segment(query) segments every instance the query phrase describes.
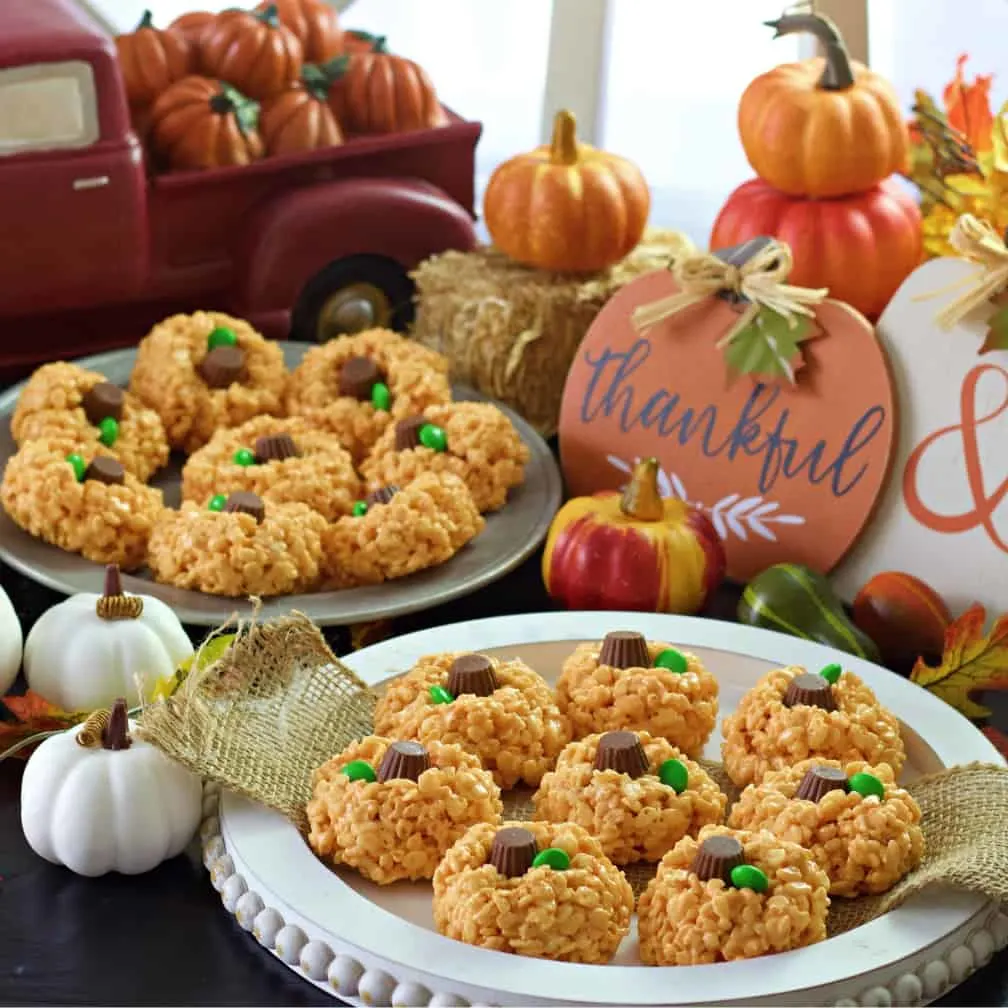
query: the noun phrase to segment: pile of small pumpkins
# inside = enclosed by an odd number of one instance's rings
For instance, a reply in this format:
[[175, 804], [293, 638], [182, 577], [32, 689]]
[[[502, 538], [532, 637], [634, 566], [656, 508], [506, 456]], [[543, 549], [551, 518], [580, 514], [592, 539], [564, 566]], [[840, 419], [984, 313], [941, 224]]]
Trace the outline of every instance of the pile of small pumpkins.
[[157, 28], [147, 12], [135, 30], [117, 37], [116, 46], [132, 119], [157, 168], [168, 170], [196, 170], [248, 164], [265, 157], [289, 155], [341, 144], [347, 137], [401, 132], [441, 126], [448, 122], [428, 73], [413, 61], [387, 51], [384, 38], [341, 28], [337, 11], [323, 0], [266, 0], [253, 10], [230, 9], [216, 14], [198, 11], [183, 14], [166, 28]]

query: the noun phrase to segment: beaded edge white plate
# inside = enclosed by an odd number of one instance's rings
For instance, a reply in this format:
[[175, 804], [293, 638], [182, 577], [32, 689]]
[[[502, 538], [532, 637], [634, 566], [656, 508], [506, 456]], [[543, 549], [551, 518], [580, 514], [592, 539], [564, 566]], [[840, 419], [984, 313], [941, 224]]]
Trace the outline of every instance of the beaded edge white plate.
[[[988, 962], [1008, 941], [1008, 915], [978, 895], [933, 887], [877, 920], [812, 947], [761, 959], [697, 967], [586, 966], [519, 958], [456, 943], [378, 906], [317, 861], [294, 828], [279, 814], [210, 784], [206, 788], [201, 836], [204, 862], [228, 912], [270, 952], [318, 988], [355, 1006], [575, 1005], [648, 1006], [759, 1004], [790, 1005], [913, 1005], [929, 1003]], [[1004, 763], [1002, 757], [972, 724], [933, 695], [884, 669], [821, 645], [755, 628], [704, 619], [636, 613], [606, 613], [604, 623], [688, 647], [707, 648], [773, 664], [818, 667], [838, 660], [862, 677], [943, 766], [974, 761]], [[509, 648], [523, 644], [598, 639], [600, 613], [567, 612], [502, 617], [430, 629], [372, 645], [343, 659], [369, 684], [378, 684], [405, 670], [422, 654], [445, 650]]]

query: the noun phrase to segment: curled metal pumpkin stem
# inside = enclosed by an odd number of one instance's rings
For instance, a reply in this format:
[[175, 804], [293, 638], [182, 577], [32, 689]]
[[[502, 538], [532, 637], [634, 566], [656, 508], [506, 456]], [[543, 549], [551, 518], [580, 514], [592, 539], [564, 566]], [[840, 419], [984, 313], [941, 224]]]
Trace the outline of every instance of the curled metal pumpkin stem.
[[103, 594], [96, 600], [96, 613], [100, 619], [109, 620], [137, 619], [142, 614], [144, 604], [141, 596], [127, 596], [122, 589], [119, 565], [111, 564], [106, 567]]
[[659, 491], [657, 477], [659, 466], [657, 458], [648, 458], [640, 461], [635, 466], [629, 482], [624, 489], [620, 505], [621, 511], [628, 517], [642, 521], [661, 521], [665, 515], [664, 505]]
[[109, 710], [96, 710], [87, 717], [76, 737], [77, 744], [85, 748], [101, 748], [105, 731], [109, 722], [111, 714]]

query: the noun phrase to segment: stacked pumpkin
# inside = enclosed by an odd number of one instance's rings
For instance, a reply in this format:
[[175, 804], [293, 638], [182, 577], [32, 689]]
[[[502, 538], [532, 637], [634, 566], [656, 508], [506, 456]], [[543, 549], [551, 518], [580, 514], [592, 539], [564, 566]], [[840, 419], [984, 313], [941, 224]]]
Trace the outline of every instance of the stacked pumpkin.
[[147, 12], [135, 31], [116, 38], [119, 61], [133, 120], [156, 165], [167, 170], [195, 170], [248, 164], [266, 156], [286, 155], [339, 145], [350, 135], [383, 134], [435, 127], [447, 121], [430, 78], [417, 63], [388, 52], [384, 39], [359, 32], [343, 32], [335, 9], [323, 0], [274, 0], [251, 10], [230, 9], [217, 14], [190, 11], [164, 29], [157, 28]]
[[792, 13], [770, 23], [778, 36], [808, 31], [821, 42], [824, 56], [779, 66], [752, 81], [742, 96], [737, 117], [744, 152], [759, 178], [746, 182], [731, 194], [714, 224], [711, 249], [726, 248], [763, 235], [780, 238], [790, 246], [796, 262], [789, 281], [802, 287], [828, 288], [832, 297], [852, 305], [874, 321], [903, 281], [922, 260], [921, 216], [916, 201], [895, 176], [908, 168], [909, 137], [895, 92], [883, 78], [850, 59], [839, 31], [827, 17], [813, 13]]

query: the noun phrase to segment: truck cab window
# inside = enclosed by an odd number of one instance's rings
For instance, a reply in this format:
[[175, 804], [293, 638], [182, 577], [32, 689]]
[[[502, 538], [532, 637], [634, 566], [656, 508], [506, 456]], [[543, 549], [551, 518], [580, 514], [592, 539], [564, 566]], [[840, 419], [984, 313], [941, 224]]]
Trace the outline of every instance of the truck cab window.
[[0, 70], [0, 156], [32, 151], [86, 147], [98, 140], [98, 121], [94, 79], [90, 65], [80, 60], [60, 63], [39, 64]]

